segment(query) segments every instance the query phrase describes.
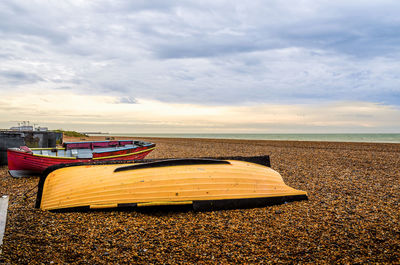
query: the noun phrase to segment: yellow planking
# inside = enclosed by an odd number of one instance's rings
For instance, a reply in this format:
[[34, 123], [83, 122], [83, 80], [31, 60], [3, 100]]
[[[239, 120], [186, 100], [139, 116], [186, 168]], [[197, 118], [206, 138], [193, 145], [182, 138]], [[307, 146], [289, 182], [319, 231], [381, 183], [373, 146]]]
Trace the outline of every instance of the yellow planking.
[[150, 206], [154, 206], [171, 205], [186, 205], [191, 204], [194, 202], [192, 201], [164, 201], [158, 202], [154, 201], [156, 202], [151, 202], [137, 203], [138, 208], [139, 207]]
[[64, 150], [66, 149], [61, 147], [58, 147], [54, 148], [29, 148], [34, 151], [41, 150], [54, 150], [55, 149], [60, 150]]
[[137, 169], [117, 172], [113, 171], [122, 165], [91, 165], [62, 168], [54, 171], [48, 175], [43, 187], [43, 191], [40, 209], [47, 210], [86, 206], [93, 208], [104, 208], [117, 207], [118, 204], [135, 203], [139, 206], [183, 204], [190, 204], [194, 201], [203, 200], [210, 200], [256, 198], [302, 195], [307, 195], [306, 192], [294, 189], [285, 184], [280, 174], [268, 167], [241, 161], [229, 160], [230, 164], [215, 164], [171, 166]]

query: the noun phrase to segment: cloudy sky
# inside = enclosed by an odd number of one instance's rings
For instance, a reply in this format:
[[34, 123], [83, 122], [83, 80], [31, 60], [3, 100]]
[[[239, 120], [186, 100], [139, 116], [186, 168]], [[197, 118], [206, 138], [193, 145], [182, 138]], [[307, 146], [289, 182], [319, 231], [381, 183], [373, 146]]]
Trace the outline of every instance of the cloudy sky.
[[374, 1], [311, 1], [306, 0], [264, 1], [166, 1], [162, 0], [108, 1], [49, 1], [1, 0], [0, 5], [0, 128], [7, 128], [25, 120], [55, 129], [59, 128], [83, 131], [158, 133], [311, 133], [348, 132], [400, 132], [400, 1]]

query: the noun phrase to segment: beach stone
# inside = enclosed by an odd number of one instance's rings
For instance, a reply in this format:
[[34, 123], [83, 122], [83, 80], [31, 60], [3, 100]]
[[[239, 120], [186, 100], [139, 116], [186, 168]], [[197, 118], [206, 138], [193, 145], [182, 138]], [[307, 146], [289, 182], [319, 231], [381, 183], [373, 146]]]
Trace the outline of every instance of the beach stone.
[[[158, 144], [148, 158], [165, 158], [260, 155], [270, 155], [272, 168], [281, 174], [286, 184], [293, 188], [308, 191], [308, 200], [258, 208], [199, 212], [177, 210], [123, 211], [97, 211], [61, 213], [44, 211], [34, 208], [35, 196], [23, 199], [23, 194], [38, 185], [39, 177], [15, 179], [8, 175], [6, 166], [0, 166], [0, 194], [10, 194], [6, 229], [3, 241], [3, 253], [0, 257], [0, 264], [36, 264], [53, 262], [57, 264], [254, 264], [272, 263], [293, 264], [400, 264], [400, 196], [400, 144], [273, 141], [230, 140], [216, 139], [140, 138]], [[100, 135], [86, 140], [105, 140]]]

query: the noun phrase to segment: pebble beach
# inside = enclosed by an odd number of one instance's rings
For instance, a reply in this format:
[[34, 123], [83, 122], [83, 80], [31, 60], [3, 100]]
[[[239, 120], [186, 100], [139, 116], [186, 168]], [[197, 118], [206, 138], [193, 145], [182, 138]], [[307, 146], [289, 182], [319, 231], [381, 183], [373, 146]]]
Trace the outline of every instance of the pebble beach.
[[[3, 252], [0, 256], [0, 264], [247, 264], [273, 264], [277, 263], [316, 264], [362, 264], [367, 263], [400, 264], [400, 144], [247, 140], [163, 138], [143, 138], [139, 139], [156, 143], [156, 149], [146, 158], [163, 158], [270, 155], [271, 167], [281, 174], [286, 184], [293, 188], [308, 191], [308, 200], [260, 208], [197, 212], [184, 209], [155, 209], [144, 211], [112, 210], [60, 213], [49, 212], [34, 208], [39, 177], [31, 177], [19, 179], [12, 178], [7, 171], [7, 166], [0, 166], [0, 195], [10, 195], [6, 229], [3, 241]], [[105, 140], [104, 136], [95, 136], [84, 140]], [[83, 139], [66, 138], [65, 141], [75, 141]], [[118, 139], [131, 139], [123, 136]]]

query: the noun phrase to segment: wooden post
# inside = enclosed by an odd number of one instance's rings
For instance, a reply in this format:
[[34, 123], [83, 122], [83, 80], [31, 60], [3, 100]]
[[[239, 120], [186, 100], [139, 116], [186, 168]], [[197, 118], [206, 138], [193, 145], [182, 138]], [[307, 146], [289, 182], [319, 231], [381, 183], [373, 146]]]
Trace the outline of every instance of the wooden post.
[[0, 199], [0, 254], [2, 254], [2, 249], [4, 233], [5, 231], [7, 214], [9, 197], [7, 195], [3, 195]]

